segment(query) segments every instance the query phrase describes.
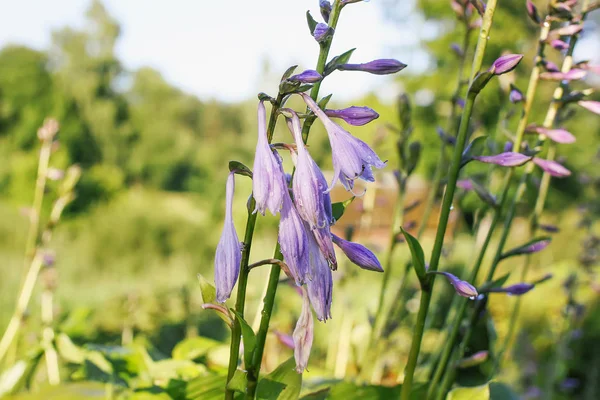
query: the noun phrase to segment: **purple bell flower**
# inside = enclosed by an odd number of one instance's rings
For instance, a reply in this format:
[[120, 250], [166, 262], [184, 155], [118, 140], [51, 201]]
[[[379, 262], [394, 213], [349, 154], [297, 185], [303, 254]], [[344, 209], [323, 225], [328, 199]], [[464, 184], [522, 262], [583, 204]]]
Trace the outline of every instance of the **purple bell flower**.
[[302, 290], [303, 300], [301, 312], [292, 335], [294, 347], [294, 356], [296, 363], [296, 372], [301, 373], [307, 368], [313, 341], [314, 333], [314, 322], [312, 312], [310, 309], [310, 302], [306, 290]]
[[312, 70], [306, 70], [302, 72], [302, 73], [291, 76], [288, 80], [293, 82], [310, 83], [314, 83], [319, 81], [323, 79], [322, 75], [317, 72], [318, 71]]
[[342, 250], [349, 260], [363, 269], [379, 272], [383, 272], [383, 269], [379, 261], [372, 251], [360, 244], [344, 240], [337, 236], [332, 234], [334, 243]]
[[236, 232], [232, 217], [232, 207], [235, 184], [235, 175], [232, 171], [228, 177], [226, 187], [226, 208], [224, 225], [220, 240], [217, 246], [215, 257], [215, 280], [217, 301], [223, 303], [229, 298], [238, 278], [240, 267], [242, 247]]
[[334, 176], [331, 184], [328, 190], [331, 190], [338, 179], [347, 190], [351, 191], [354, 186], [354, 180], [358, 178], [372, 182], [374, 181], [371, 167], [381, 168], [385, 167], [385, 163], [377, 155], [367, 144], [352, 135], [330, 119], [307, 94], [301, 94], [305, 102], [308, 106], [322, 122], [328, 132], [332, 153], [334, 172]]
[[253, 171], [253, 196], [256, 202], [256, 207], [254, 212], [258, 211], [264, 216], [267, 208], [274, 215], [281, 210], [284, 195], [287, 191], [287, 187], [285, 183], [285, 178], [281, 164], [281, 160], [278, 154], [271, 149], [267, 139], [266, 112], [263, 102], [261, 100], [258, 107], [258, 137], [255, 155]]
[[310, 272], [308, 262], [308, 242], [310, 233], [306, 231], [305, 225], [302, 219], [298, 213], [287, 190], [283, 200], [283, 205], [281, 211], [281, 217], [279, 226], [278, 241], [280, 245], [281, 252], [292, 276], [298, 286], [302, 285], [306, 280]]
[[476, 156], [472, 158], [481, 162], [494, 164], [505, 167], [514, 167], [523, 165], [531, 159], [531, 157], [520, 153], [510, 152], [506, 152], [495, 155], [489, 156]]
[[319, 321], [325, 321], [331, 317], [331, 308], [333, 285], [333, 279], [331, 270], [328, 265], [328, 263], [315, 240], [309, 234], [309, 247], [308, 249], [309, 263], [311, 270], [312, 279], [308, 280], [306, 284], [310, 301]]
[[328, 109], [324, 110], [326, 115], [332, 118], [338, 118], [342, 119], [347, 123], [351, 125], [357, 126], [361, 126], [366, 124], [378, 118], [379, 114], [371, 108], [365, 106], [365, 107], [352, 106], [347, 108], [336, 110]]
[[338, 67], [339, 70], [346, 71], [359, 71], [366, 72], [377, 75], [383, 75], [392, 74], [400, 71], [406, 67], [407, 65], [397, 60], [393, 59], [378, 59], [370, 62], [359, 64], [343, 64]]

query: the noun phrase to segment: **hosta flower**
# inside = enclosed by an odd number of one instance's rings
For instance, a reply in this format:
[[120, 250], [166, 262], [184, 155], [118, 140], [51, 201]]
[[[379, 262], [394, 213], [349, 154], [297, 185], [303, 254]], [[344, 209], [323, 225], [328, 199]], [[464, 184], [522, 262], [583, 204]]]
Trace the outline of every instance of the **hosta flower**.
[[543, 158], [534, 157], [533, 162], [537, 165], [544, 171], [550, 175], [554, 177], [565, 177], [571, 175], [571, 171], [570, 171], [559, 163], [555, 161], [542, 159]]
[[324, 256], [314, 238], [310, 237], [308, 250], [309, 262], [312, 277], [306, 284], [310, 301], [313, 308], [319, 321], [324, 321], [331, 317], [331, 308], [333, 285], [332, 273]]
[[215, 257], [215, 278], [217, 301], [222, 303], [228, 299], [238, 278], [240, 266], [242, 248], [236, 232], [232, 217], [232, 205], [235, 186], [235, 175], [232, 171], [228, 177], [226, 187], [226, 205], [224, 225], [220, 240], [217, 246]]
[[301, 373], [307, 368], [308, 360], [309, 359], [314, 335], [314, 322], [308, 296], [306, 290], [302, 290], [303, 302], [301, 312], [295, 328], [293, 332], [294, 356], [296, 363], [296, 372]]
[[578, 104], [579, 105], [584, 108], [596, 114], [600, 114], [600, 101], [579, 101]]
[[274, 215], [281, 210], [284, 193], [286, 193], [287, 189], [279, 155], [271, 149], [267, 139], [266, 112], [263, 102], [261, 100], [258, 107], [258, 136], [253, 169], [253, 196], [256, 202], [256, 207], [254, 212], [258, 211], [264, 216], [266, 208]]
[[347, 190], [352, 190], [354, 186], [354, 179], [361, 178], [372, 183], [374, 179], [371, 167], [382, 168], [386, 165], [367, 144], [352, 135], [330, 119], [307, 94], [301, 94], [306, 104], [321, 121], [327, 130], [332, 150], [332, 154], [334, 170], [334, 176], [329, 191], [338, 180], [338, 178]]
[[526, 128], [526, 132], [534, 132], [543, 135], [547, 137], [551, 140], [557, 143], [567, 144], [575, 142], [576, 138], [568, 131], [562, 128], [555, 128], [553, 129], [535, 125], [531, 125]]
[[318, 71], [312, 70], [306, 70], [302, 72], [302, 73], [291, 76], [288, 80], [293, 82], [310, 83], [314, 83], [319, 81], [323, 79], [322, 75], [317, 72]]
[[472, 158], [481, 162], [495, 164], [500, 166], [509, 167], [521, 166], [533, 158], [520, 153], [510, 152], [502, 153], [490, 156], [476, 156]]
[[516, 68], [516, 67], [524, 56], [520, 54], [509, 54], [500, 57], [494, 61], [493, 65], [490, 69], [490, 72], [496, 75], [501, 75], [509, 72]]
[[432, 273], [439, 274], [445, 276], [448, 280], [450, 284], [454, 287], [456, 292], [458, 295], [472, 299], [479, 295], [477, 291], [476, 288], [469, 283], [460, 279], [454, 275], [450, 273], [446, 272], [441, 272], [437, 271]]
[[331, 28], [326, 24], [322, 23], [318, 23], [315, 28], [313, 32], [313, 35], [316, 41], [320, 43], [324, 41], [330, 37], [333, 33], [333, 29]]
[[328, 23], [329, 19], [332, 9], [331, 3], [327, 0], [320, 0], [319, 5], [321, 14], [326, 23]]
[[370, 62], [359, 64], [343, 64], [337, 67], [339, 70], [346, 71], [359, 71], [366, 72], [377, 75], [383, 75], [392, 74], [400, 71], [406, 67], [407, 65], [397, 60], [393, 59], [378, 59]]
[[527, 283], [519, 283], [510, 286], [498, 288], [493, 288], [489, 290], [490, 292], [505, 293], [518, 296], [526, 293], [533, 289], [535, 285]]
[[375, 111], [368, 107], [364, 107], [352, 106], [347, 108], [338, 110], [326, 109], [325, 112], [326, 115], [332, 118], [338, 118], [342, 119], [347, 123], [351, 125], [357, 126], [361, 126], [366, 124], [378, 118], [379, 114]]
[[305, 225], [297, 211], [287, 191], [284, 197], [279, 228], [278, 240], [282, 254], [291, 274], [297, 285], [302, 285], [309, 274], [308, 244], [310, 232], [306, 231]]
[[383, 272], [383, 269], [377, 257], [366, 247], [357, 243], [347, 241], [333, 234], [333, 242], [342, 250], [349, 260], [361, 268], [372, 271]]

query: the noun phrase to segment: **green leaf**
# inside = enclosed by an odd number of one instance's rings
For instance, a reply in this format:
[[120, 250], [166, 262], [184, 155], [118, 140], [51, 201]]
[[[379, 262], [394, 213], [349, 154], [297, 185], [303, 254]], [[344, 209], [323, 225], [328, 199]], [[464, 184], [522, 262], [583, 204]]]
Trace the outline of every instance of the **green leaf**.
[[86, 354], [86, 360], [90, 362], [100, 370], [105, 373], [109, 375], [113, 373], [113, 367], [111, 363], [105, 358], [103, 354], [98, 351], [87, 351]]
[[236, 316], [239, 323], [240, 323], [244, 348], [244, 362], [246, 366], [250, 365], [252, 361], [252, 357], [256, 346], [256, 337], [254, 331], [239, 313], [233, 309], [231, 310]]
[[474, 387], [461, 387], [454, 389], [447, 394], [446, 400], [490, 400], [490, 390], [487, 384], [486, 385]]
[[319, 108], [323, 109], [324, 111], [326, 107], [332, 96], [332, 94], [330, 94], [328, 95], [323, 97], [318, 103]]
[[355, 198], [355, 196], [352, 197], [342, 202], [337, 202], [332, 204], [332, 215], [333, 217], [336, 221], [340, 219], [343, 215], [347, 206], [351, 204]]
[[309, 10], [306, 13], [307, 22], [309, 29], [311, 35], [313, 35], [314, 30], [317, 25], [317, 23], [315, 19], [312, 16]]
[[227, 389], [239, 392], [245, 393], [247, 385], [247, 372], [239, 369], [236, 369], [232, 378], [227, 384]]
[[540, 251], [549, 245], [551, 239], [549, 236], [543, 237], [535, 238], [528, 242], [501, 255], [500, 260], [510, 257], [519, 255], [528, 254], [534, 253]]
[[461, 168], [469, 162], [472, 161], [474, 156], [479, 156], [484, 154], [485, 144], [487, 140], [487, 136], [479, 136], [471, 141], [467, 146], [463, 152], [462, 157], [461, 164]]
[[207, 376], [200, 376], [189, 381], [186, 386], [185, 393], [185, 400], [222, 400], [224, 396], [224, 391], [226, 383], [226, 376], [220, 375], [209, 375]]
[[331, 388], [328, 387], [311, 393], [307, 394], [300, 398], [300, 400], [325, 400], [329, 399]]
[[56, 339], [56, 344], [57, 350], [61, 358], [71, 363], [77, 364], [81, 364], [85, 361], [86, 355], [86, 351], [73, 343], [69, 337], [69, 336], [61, 332]]
[[490, 396], [490, 400], [519, 400], [520, 398], [509, 386], [503, 383], [499, 382], [492, 382], [489, 384]]
[[247, 166], [242, 163], [238, 161], [232, 160], [233, 161], [229, 161], [229, 168], [230, 172], [234, 172], [239, 175], [247, 176], [251, 178], [252, 178], [252, 171]]
[[216, 300], [216, 291], [215, 287], [211, 284], [200, 274], [198, 274], [198, 278], [200, 285], [202, 300], [203, 304], [214, 303]]
[[422, 285], [426, 280], [426, 273], [424, 253], [422, 248], [418, 240], [411, 235], [402, 228], [400, 228], [406, 240], [410, 250], [412, 258], [412, 263], [418, 278]]
[[324, 69], [324, 73], [322, 74], [324, 77], [330, 74], [337, 69], [339, 65], [345, 64], [349, 61], [352, 54], [355, 50], [355, 47], [338, 56], [333, 57], [326, 65]]
[[173, 359], [182, 360], [195, 360], [205, 355], [209, 351], [221, 343], [212, 339], [199, 336], [186, 339], [178, 343], [173, 350], [172, 355]]
[[421, 153], [421, 146], [420, 142], [416, 141], [411, 143], [410, 143], [408, 151], [408, 159], [406, 163], [406, 174], [409, 175], [413, 172], [417, 165], [419, 161]]
[[486, 71], [481, 73], [480, 73], [475, 77], [468, 90], [469, 94], [478, 94], [488, 83], [494, 75], [492, 72]]
[[272, 372], [258, 382], [257, 391], [257, 399], [272, 400], [298, 400], [302, 384], [302, 374], [295, 372], [295, 359], [291, 357], [280, 365]]

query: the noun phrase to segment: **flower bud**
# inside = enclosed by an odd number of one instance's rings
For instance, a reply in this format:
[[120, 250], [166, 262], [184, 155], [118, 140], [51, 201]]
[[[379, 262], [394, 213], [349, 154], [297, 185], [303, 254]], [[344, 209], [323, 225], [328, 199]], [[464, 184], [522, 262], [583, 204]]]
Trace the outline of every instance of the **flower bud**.
[[48, 168], [47, 174], [47, 178], [53, 181], [56, 181], [62, 179], [65, 175], [65, 174], [64, 170], [59, 169], [55, 168]]
[[571, 175], [571, 172], [566, 168], [557, 162], [550, 160], [545, 160], [537, 157], [533, 157], [533, 162], [537, 165], [544, 171], [550, 175], [554, 177], [565, 177]]
[[537, 8], [533, 3], [531, 0], [527, 0], [526, 4], [527, 12], [528, 16], [532, 19], [532, 21], [538, 24], [542, 22], [541, 21]]
[[571, 69], [568, 73], [558, 72], [544, 72], [540, 74], [540, 78], [545, 80], [558, 81], [567, 80], [565, 81], [577, 80], [582, 79], [588, 73], [584, 70], [580, 69]]
[[366, 124], [378, 118], [379, 114], [369, 107], [364, 107], [352, 106], [347, 108], [338, 110], [328, 109], [325, 110], [325, 114], [330, 117], [335, 118], [341, 118], [347, 123], [351, 125], [357, 126], [361, 126]]
[[293, 82], [310, 83], [314, 83], [319, 81], [323, 79], [322, 75], [317, 72], [318, 71], [312, 70], [306, 70], [302, 72], [302, 73], [291, 76], [288, 80]]
[[519, 296], [524, 294], [528, 292], [533, 289], [535, 285], [527, 283], [520, 283], [509, 286], [498, 288], [491, 288], [488, 292], [506, 293], [512, 296]]
[[383, 269], [377, 257], [367, 248], [359, 244], [342, 239], [337, 236], [332, 234], [333, 242], [342, 250], [349, 260], [363, 269], [379, 272], [383, 272]]
[[477, 292], [476, 288], [469, 283], [465, 281], [461, 280], [451, 273], [445, 272], [436, 271], [431, 273], [443, 275], [447, 278], [449, 282], [455, 289], [457, 294], [463, 297], [467, 297], [468, 298], [473, 299], [478, 296], [478, 292]]
[[600, 101], [579, 101], [578, 104], [579, 105], [584, 108], [596, 114], [600, 115]]
[[551, 140], [557, 143], [566, 144], [575, 143], [576, 139], [571, 133], [564, 129], [560, 128], [552, 129], [541, 126], [531, 125], [526, 128], [526, 132], [532, 133], [536, 133], [547, 137]]
[[510, 152], [506, 152], [495, 155], [489, 156], [477, 156], [473, 157], [473, 159], [481, 162], [494, 164], [505, 167], [513, 167], [520, 166], [531, 160], [531, 157], [520, 153]]
[[372, 74], [381, 75], [392, 74], [400, 71], [406, 67], [407, 65], [397, 60], [393, 59], [380, 59], [361, 64], [343, 64], [338, 67], [339, 70], [346, 71], [360, 71], [367, 72]]
[[523, 101], [524, 97], [522, 93], [517, 87], [512, 84], [511, 84], [510, 88], [511, 87], [509, 95], [509, 99], [511, 103], [518, 103]]
[[320, 0], [319, 4], [320, 8], [320, 12], [322, 16], [326, 23], [328, 23], [329, 19], [332, 9], [331, 3], [327, 0]]
[[322, 43], [333, 35], [333, 29], [328, 26], [327, 24], [322, 23], [318, 23], [313, 32], [313, 36], [317, 42]]
[[274, 329], [274, 333], [280, 343], [287, 347], [291, 349], [294, 349], [294, 341], [292, 336], [284, 333]]
[[451, 45], [451, 49], [455, 52], [458, 57], [463, 57], [464, 55], [464, 51], [459, 44], [455, 43], [452, 43]]
[[568, 49], [569, 47], [569, 45], [565, 42], [559, 39], [555, 39], [550, 41], [550, 43], [553, 48], [559, 51], [564, 51]]
[[496, 75], [501, 75], [509, 72], [516, 68], [516, 67], [524, 56], [520, 54], [509, 54], [500, 57], [494, 61], [492, 67], [488, 70]]

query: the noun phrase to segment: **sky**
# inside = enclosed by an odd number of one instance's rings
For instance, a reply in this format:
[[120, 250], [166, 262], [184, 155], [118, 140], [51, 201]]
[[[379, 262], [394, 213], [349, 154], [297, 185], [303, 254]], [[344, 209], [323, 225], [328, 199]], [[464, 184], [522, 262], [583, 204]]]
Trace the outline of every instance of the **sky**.
[[[298, 64], [300, 69], [314, 68], [318, 53], [318, 46], [308, 31], [305, 13], [309, 8], [316, 20], [321, 21], [317, 0], [171, 0], [103, 0], [104, 4], [112, 16], [121, 23], [122, 35], [117, 46], [117, 55], [130, 72], [145, 65], [158, 69], [170, 83], [201, 98], [233, 102], [251, 98], [261, 91], [274, 92], [276, 83], [272, 79], [265, 83], [264, 66], [269, 65], [270, 77], [279, 76], [291, 65]], [[330, 55], [336, 55], [356, 46], [352, 62], [365, 62], [378, 58], [395, 58], [409, 65], [406, 71], [426, 62], [425, 56], [398, 48], [398, 42], [408, 46], [417, 44], [421, 26], [417, 18], [411, 18], [412, 26], [402, 25], [403, 31], [384, 18], [383, 11], [377, 1], [349, 5], [344, 9]], [[41, 50], [49, 48], [51, 31], [67, 26], [82, 28], [84, 24], [84, 13], [92, 0], [0, 0], [0, 47], [10, 44], [22, 44]], [[323, 90], [347, 99], [357, 98], [370, 91], [375, 91], [382, 97], [396, 94], [398, 90], [391, 78], [354, 72], [335, 73], [324, 82]]]

